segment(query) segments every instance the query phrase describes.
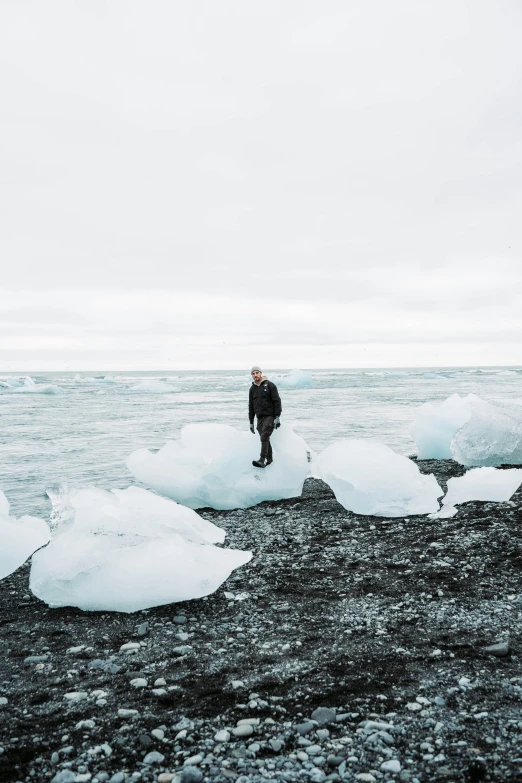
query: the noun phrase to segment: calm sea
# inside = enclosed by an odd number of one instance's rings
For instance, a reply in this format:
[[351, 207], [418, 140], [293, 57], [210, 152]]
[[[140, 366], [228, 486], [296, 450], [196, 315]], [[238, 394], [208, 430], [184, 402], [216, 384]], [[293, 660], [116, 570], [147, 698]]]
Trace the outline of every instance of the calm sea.
[[[126, 456], [139, 447], [159, 448], [168, 440], [177, 437], [181, 427], [190, 422], [222, 422], [244, 429], [248, 428], [247, 405], [249, 376], [238, 371], [216, 372], [126, 373], [36, 374], [31, 376], [36, 384], [58, 386], [58, 393], [41, 393], [36, 389], [21, 393], [0, 385], [1, 439], [0, 486], [7, 496], [16, 515], [26, 513], [48, 516], [51, 507], [45, 491], [66, 481], [70, 487], [93, 485], [104, 488], [127, 486], [134, 482], [125, 465]], [[415, 453], [409, 430], [416, 408], [426, 401], [441, 401], [453, 393], [474, 393], [489, 401], [510, 400], [522, 403], [522, 368], [437, 368], [433, 369], [373, 370], [312, 370], [312, 386], [303, 388], [280, 388], [283, 404], [283, 416], [317, 453], [335, 439], [350, 437], [375, 437], [403, 454]], [[0, 375], [0, 383], [10, 383], [21, 376]]]

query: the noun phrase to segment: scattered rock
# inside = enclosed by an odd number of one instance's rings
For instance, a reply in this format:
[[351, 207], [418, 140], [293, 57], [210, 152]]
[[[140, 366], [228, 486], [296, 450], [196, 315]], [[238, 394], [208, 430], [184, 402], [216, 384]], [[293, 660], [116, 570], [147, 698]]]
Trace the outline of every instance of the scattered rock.
[[41, 655], [33, 655], [29, 656], [24, 659], [24, 665], [31, 665], [41, 663], [48, 661], [50, 657], [49, 654], [46, 653]]
[[401, 765], [398, 759], [392, 759], [387, 761], [386, 761], [381, 764], [380, 769], [385, 772], [399, 773], [401, 770]]
[[182, 770], [181, 777], [181, 783], [200, 783], [203, 779], [203, 774], [201, 770], [196, 767], [192, 766], [187, 766]]
[[487, 653], [497, 657], [506, 657], [510, 651], [510, 647], [509, 642], [501, 642], [485, 647], [484, 650]]
[[88, 693], [83, 691], [78, 691], [74, 692], [65, 693], [63, 696], [64, 699], [70, 702], [76, 702], [84, 700], [88, 698]]
[[147, 765], [160, 764], [164, 761], [165, 757], [164, 755], [156, 751], [152, 751], [147, 753], [142, 762]]
[[245, 737], [249, 736], [253, 734], [254, 730], [251, 724], [247, 723], [247, 724], [240, 725], [232, 729], [232, 734], [236, 737]]
[[335, 711], [329, 708], [323, 707], [319, 707], [312, 712], [311, 719], [322, 725], [332, 722], [336, 721], [336, 715]]

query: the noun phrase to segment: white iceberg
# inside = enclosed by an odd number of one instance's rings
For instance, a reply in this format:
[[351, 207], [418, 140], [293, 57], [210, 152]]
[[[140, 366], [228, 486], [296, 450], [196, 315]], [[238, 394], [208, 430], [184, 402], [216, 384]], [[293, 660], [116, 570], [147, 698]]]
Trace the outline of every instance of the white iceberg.
[[474, 395], [469, 395], [467, 399], [471, 408], [471, 417], [455, 434], [451, 443], [451, 450], [454, 460], [466, 466], [498, 466], [503, 464], [522, 465], [522, 408], [514, 402], [501, 402], [489, 403]]
[[421, 474], [416, 464], [409, 459], [399, 455], [382, 443], [371, 439], [347, 439], [335, 443], [325, 449], [318, 457], [315, 466], [315, 474], [332, 488], [337, 499], [345, 508], [359, 514], [387, 517], [399, 517], [432, 513], [439, 509], [438, 499], [443, 493], [434, 476]]
[[112, 376], [94, 377], [91, 376], [83, 377], [76, 373], [74, 380], [79, 383], [86, 384], [91, 384], [95, 385], [104, 384], [110, 385], [118, 383], [118, 380]]
[[30, 587], [34, 594], [52, 607], [75, 606], [83, 610], [132, 612], [161, 605], [198, 598], [214, 592], [228, 577], [232, 570], [248, 562], [252, 556], [251, 552], [219, 548], [213, 544], [224, 541], [225, 532], [187, 508], [140, 488], [131, 487], [125, 490], [106, 491], [97, 489], [75, 490], [52, 498], [55, 508], [54, 517], [58, 524], [51, 543], [33, 558], [30, 580]]
[[456, 506], [470, 501], [503, 502], [509, 501], [522, 482], [522, 469], [513, 469], [499, 470], [492, 467], [482, 467], [467, 471], [464, 476], [448, 479], [447, 493], [443, 500], [443, 505], [440, 511], [432, 516], [435, 518], [444, 518], [454, 516], [457, 512]]
[[24, 383], [15, 387], [11, 387], [11, 391], [14, 393], [48, 394], [63, 394], [63, 389], [53, 384], [44, 384], [36, 383], [31, 377], [25, 377]]
[[51, 535], [49, 527], [44, 520], [30, 516], [24, 516], [18, 519], [9, 515], [9, 504], [3, 492], [0, 490], [0, 579], [4, 578], [18, 569], [38, 549], [48, 543]]
[[498, 466], [504, 464], [522, 464], [522, 408], [516, 401], [489, 403], [472, 393], [463, 399], [456, 393], [437, 406], [427, 403], [419, 408], [411, 429], [411, 433], [417, 447], [419, 459], [439, 459], [452, 458], [465, 466]]
[[150, 393], [159, 393], [172, 392], [172, 389], [163, 382], [158, 380], [151, 380], [153, 379], [143, 381], [131, 387], [130, 387], [129, 391], [133, 392]]
[[312, 373], [309, 371], [305, 371], [297, 369], [293, 369], [288, 373], [284, 375], [278, 375], [274, 376], [273, 380], [276, 385], [284, 387], [294, 387], [299, 388], [304, 387], [308, 387], [312, 385]]
[[419, 459], [452, 459], [451, 442], [455, 434], [471, 417], [471, 406], [468, 398], [461, 398], [458, 394], [454, 394], [439, 405], [434, 405], [427, 402], [418, 409], [411, 429], [411, 434], [416, 445]]
[[8, 389], [13, 389], [22, 386], [22, 381], [17, 378], [7, 376], [4, 380], [0, 381], [0, 387]]
[[134, 452], [127, 460], [127, 467], [138, 480], [161, 493], [193, 509], [207, 507], [218, 509], [246, 508], [267, 500], [276, 500], [299, 496], [309, 471], [309, 450], [305, 441], [284, 424], [271, 437], [274, 459], [274, 463], [264, 469], [253, 468], [252, 461], [259, 458], [260, 445], [259, 436], [221, 424], [191, 424], [182, 429], [179, 440], [167, 442], [156, 454], [144, 448]]

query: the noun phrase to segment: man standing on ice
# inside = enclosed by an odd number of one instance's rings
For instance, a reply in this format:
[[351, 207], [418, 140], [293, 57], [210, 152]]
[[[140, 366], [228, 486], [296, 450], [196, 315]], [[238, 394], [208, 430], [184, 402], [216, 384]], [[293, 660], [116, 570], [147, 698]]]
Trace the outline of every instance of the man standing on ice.
[[251, 463], [256, 467], [264, 468], [273, 462], [272, 448], [270, 442], [270, 437], [274, 429], [280, 428], [280, 417], [282, 410], [281, 400], [276, 385], [266, 378], [259, 367], [254, 366], [251, 371], [253, 381], [249, 393], [249, 416], [251, 433], [255, 434], [254, 417], [257, 416], [257, 428], [261, 441], [261, 452], [259, 460], [255, 460]]

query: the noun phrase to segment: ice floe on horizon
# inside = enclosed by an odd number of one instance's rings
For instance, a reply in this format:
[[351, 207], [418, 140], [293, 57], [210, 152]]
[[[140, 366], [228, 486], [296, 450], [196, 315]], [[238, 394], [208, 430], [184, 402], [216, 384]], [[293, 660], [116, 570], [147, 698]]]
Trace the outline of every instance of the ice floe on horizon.
[[260, 439], [247, 431], [240, 431], [227, 424], [188, 424], [183, 428], [178, 441], [168, 441], [156, 454], [144, 448], [133, 452], [127, 460], [127, 467], [139, 481], [161, 493], [193, 509], [207, 507], [222, 509], [246, 508], [267, 500], [278, 500], [301, 495], [303, 484], [309, 472], [308, 458], [310, 451], [303, 439], [294, 433], [290, 426], [283, 424], [271, 437], [274, 456], [274, 463], [263, 470], [252, 467], [252, 460], [259, 459]]
[[271, 377], [273, 381], [277, 386], [286, 387], [291, 387], [300, 388], [312, 386], [312, 372], [297, 369], [293, 369], [286, 374], [280, 375], [277, 374]]
[[62, 388], [54, 384], [36, 383], [30, 376], [26, 376], [23, 378], [10, 378], [5, 381], [0, 381], [0, 387], [4, 389], [4, 393], [31, 394], [63, 394], [64, 392]]
[[170, 394], [173, 390], [167, 383], [159, 380], [145, 380], [129, 388], [129, 392], [146, 393], [164, 393], [169, 392]]
[[121, 381], [112, 376], [82, 376], [79, 374], [75, 374], [74, 380], [76, 383], [97, 385], [100, 384], [104, 384], [111, 385], [120, 383]]
[[195, 511], [141, 488], [130, 487], [125, 490], [106, 491], [94, 488], [49, 493], [53, 504], [53, 518], [55, 529], [51, 543], [33, 557], [30, 579], [30, 588], [36, 596], [52, 607], [75, 606], [83, 610], [132, 612], [180, 601], [203, 597], [215, 591], [235, 568], [247, 563], [253, 557], [251, 552], [216, 547], [225, 539], [225, 531], [200, 517]]

